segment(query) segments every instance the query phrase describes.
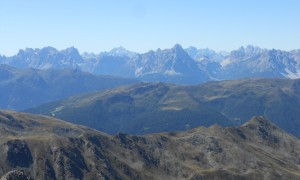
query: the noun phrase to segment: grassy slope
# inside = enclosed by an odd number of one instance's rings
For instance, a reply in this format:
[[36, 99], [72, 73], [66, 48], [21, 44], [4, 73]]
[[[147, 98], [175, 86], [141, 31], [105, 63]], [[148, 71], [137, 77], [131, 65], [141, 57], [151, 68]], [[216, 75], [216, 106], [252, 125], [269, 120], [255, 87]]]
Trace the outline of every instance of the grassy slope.
[[233, 123], [225, 117], [212, 109], [201, 104], [192, 96], [181, 90], [177, 90], [177, 86], [173, 85], [168, 85], [160, 83], [154, 84], [142, 83], [129, 87], [125, 87], [107, 91], [79, 96], [72, 97], [66, 100], [52, 103], [44, 105], [37, 109], [29, 110], [29, 112], [40, 113], [53, 116], [90, 127], [112, 134], [118, 132], [122, 132], [134, 134], [142, 134], [156, 132], [184, 130], [203, 125], [208, 126], [217, 123], [224, 125], [233, 125]]
[[112, 90], [79, 96], [72, 97], [63, 101], [56, 102], [44, 105], [37, 108], [29, 110], [29, 112], [51, 115], [65, 120], [95, 128], [108, 133], [123, 132], [138, 134], [167, 131], [184, 130], [202, 125], [207, 126], [217, 123], [226, 126], [234, 124], [242, 124], [253, 116], [258, 115], [263, 115], [280, 127], [296, 136], [300, 137], [300, 133], [299, 129], [300, 125], [300, 80], [278, 79], [242, 79], [244, 80], [231, 81], [211, 82], [195, 86], [181, 86], [157, 83], [144, 83], [126, 87], [118, 88]]

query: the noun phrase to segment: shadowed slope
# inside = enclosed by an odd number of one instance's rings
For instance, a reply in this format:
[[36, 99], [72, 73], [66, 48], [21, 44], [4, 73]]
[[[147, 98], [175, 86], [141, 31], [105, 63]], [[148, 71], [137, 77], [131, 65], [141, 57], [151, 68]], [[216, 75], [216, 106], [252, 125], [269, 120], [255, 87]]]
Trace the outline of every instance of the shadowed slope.
[[18, 69], [5, 65], [0, 65], [0, 108], [5, 109], [22, 110], [42, 104], [71, 96], [80, 93], [89, 92], [116, 87], [122, 85], [134, 83], [138, 81], [127, 79], [119, 78], [111, 76], [97, 76], [74, 69], [52, 70], [23, 69]]
[[27, 110], [28, 112], [46, 114], [72, 122], [94, 128], [98, 130], [112, 134], [119, 132], [134, 134], [141, 134], [168, 131], [184, 130], [196, 127], [201, 125], [208, 126], [217, 123], [221, 125], [233, 125], [232, 121], [228, 120], [225, 116], [202, 104], [196, 99], [184, 90], [180, 89], [178, 85], [174, 85], [159, 83], [141, 83], [131, 86], [123, 87], [101, 92], [72, 97], [62, 101], [46, 104], [36, 109]]
[[98, 129], [109, 133], [122, 132], [143, 134], [144, 133], [181, 130], [189, 129], [200, 125], [209, 126], [217, 123], [224, 126], [228, 126], [233, 124], [240, 125], [255, 115], [262, 115], [272, 120], [273, 123], [288, 132], [300, 137], [300, 108], [300, 80], [282, 79], [241, 79], [243, 80], [229, 81], [209, 82], [204, 84], [193, 86], [185, 86], [156, 83], [150, 84], [144, 83], [122, 88], [118, 88], [108, 91], [74, 97], [61, 101], [44, 105], [33, 109], [28, 110], [28, 112], [50, 115], [66, 120]]

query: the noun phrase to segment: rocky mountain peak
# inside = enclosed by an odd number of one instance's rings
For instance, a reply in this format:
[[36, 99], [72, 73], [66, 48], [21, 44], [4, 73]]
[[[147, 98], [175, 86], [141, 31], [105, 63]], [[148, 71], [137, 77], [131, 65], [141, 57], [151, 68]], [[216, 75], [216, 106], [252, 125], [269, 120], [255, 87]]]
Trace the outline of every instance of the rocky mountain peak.
[[121, 46], [114, 48], [109, 52], [114, 53], [128, 52], [128, 50], [122, 46]]
[[182, 47], [180, 44], [176, 44], [170, 49], [166, 51], [169, 51], [169, 53], [172, 53], [174, 58], [172, 59], [176, 61], [179, 61], [184, 64], [181, 65], [188, 66], [190, 65], [185, 63], [192, 63], [196, 66], [195, 62]]
[[242, 125], [244, 127], [246, 127], [252, 130], [258, 130], [259, 134], [263, 135], [264, 136], [272, 134], [273, 131], [275, 130], [279, 130], [279, 128], [263, 116], [254, 116], [252, 119]]
[[62, 50], [63, 53], [68, 54], [75, 54], [80, 56], [78, 49], [74, 47], [70, 47], [68, 48], [64, 49], [66, 50]]
[[97, 55], [94, 53], [83, 52], [81, 55], [83, 59], [96, 59], [98, 55]]
[[56, 52], [59, 51], [55, 48], [51, 46], [47, 46], [45, 47], [41, 48], [43, 49], [35, 48], [35, 51], [41, 50], [44, 51], [52, 52]]
[[114, 48], [110, 51], [108, 52], [100, 53], [100, 55], [116, 56], [123, 57], [127, 57], [131, 58], [137, 55], [137, 53], [133, 52], [128, 50], [122, 46], [118, 46], [120, 47]]
[[254, 56], [263, 52], [264, 50], [258, 47], [252, 45], [248, 45], [245, 47], [243, 46], [236, 50], [231, 51], [230, 57], [231, 56], [235, 58], [243, 58], [241, 59]]
[[61, 54], [62, 52], [65, 56], [65, 59], [67, 59], [67, 62], [65, 63], [71, 63], [74, 67], [78, 66], [78, 63], [82, 63], [83, 61], [83, 60], [78, 50], [79, 49], [73, 48], [75, 47], [72, 47], [68, 48], [64, 50], [61, 51]]
[[193, 58], [196, 59], [197, 58], [198, 50], [196, 47], [190, 46], [184, 50]]
[[171, 50], [172, 50], [176, 53], [185, 53], [185, 52], [181, 45], [179, 44], [175, 44]]
[[257, 126], [273, 126], [273, 125], [266, 117], [262, 116], [254, 116], [254, 117], [249, 120], [249, 121], [244, 124], [244, 126], [249, 124]]

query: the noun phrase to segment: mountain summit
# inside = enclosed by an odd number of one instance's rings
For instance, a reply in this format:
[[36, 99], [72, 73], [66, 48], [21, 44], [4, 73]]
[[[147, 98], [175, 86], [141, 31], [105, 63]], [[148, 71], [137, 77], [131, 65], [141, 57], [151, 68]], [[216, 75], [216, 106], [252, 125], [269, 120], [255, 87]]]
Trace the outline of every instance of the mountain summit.
[[209, 78], [207, 74], [203, 70], [199, 69], [197, 64], [185, 51], [178, 43], [173, 48], [169, 49], [162, 50], [158, 49], [157, 51], [149, 51], [148, 53], [142, 54], [138, 56], [134, 59], [136, 69], [135, 74], [138, 78], [154, 81], [157, 79], [161, 79], [162, 81], [182, 83], [186, 84], [195, 83], [199, 83], [207, 81]]

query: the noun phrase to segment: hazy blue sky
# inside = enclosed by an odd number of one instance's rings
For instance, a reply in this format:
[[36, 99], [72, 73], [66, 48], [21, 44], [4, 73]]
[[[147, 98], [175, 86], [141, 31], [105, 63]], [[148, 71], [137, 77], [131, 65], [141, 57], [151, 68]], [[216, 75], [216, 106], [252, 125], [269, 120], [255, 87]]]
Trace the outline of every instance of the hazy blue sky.
[[176, 42], [184, 47], [193, 46], [200, 48], [209, 48], [217, 50], [232, 50], [244, 45], [251, 44], [266, 48], [272, 48], [289, 50], [294, 49], [300, 49], [300, 0], [187, 0], [46, 0], [0, 0], [0, 54], [10, 55], [17, 53], [19, 49], [28, 47], [39, 48], [46, 46], [52, 46], [60, 50], [74, 45], [81, 52], [95, 52], [106, 51], [118, 46], [123, 46], [131, 51], [145, 52], [151, 49], [172, 47]]

